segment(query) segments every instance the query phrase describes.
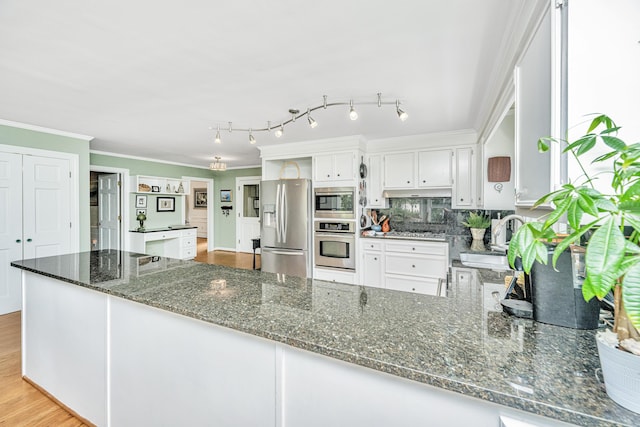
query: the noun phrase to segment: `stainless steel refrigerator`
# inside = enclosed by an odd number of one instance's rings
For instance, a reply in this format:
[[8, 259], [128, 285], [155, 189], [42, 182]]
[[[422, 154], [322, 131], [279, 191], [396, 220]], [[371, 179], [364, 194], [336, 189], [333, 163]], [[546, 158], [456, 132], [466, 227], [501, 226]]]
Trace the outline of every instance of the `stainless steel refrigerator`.
[[311, 260], [311, 244], [312, 240], [311, 231], [311, 182], [306, 179], [286, 179], [286, 180], [261, 181], [261, 189], [260, 202], [262, 206], [261, 235], [261, 267], [262, 271], [308, 277], [312, 277]]

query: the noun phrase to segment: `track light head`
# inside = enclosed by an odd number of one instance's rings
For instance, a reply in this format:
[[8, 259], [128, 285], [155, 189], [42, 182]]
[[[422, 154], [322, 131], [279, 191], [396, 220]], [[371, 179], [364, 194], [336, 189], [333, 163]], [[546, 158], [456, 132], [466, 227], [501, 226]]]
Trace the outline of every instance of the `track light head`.
[[317, 127], [318, 123], [310, 116], [310, 110], [308, 107], [307, 112], [307, 116], [308, 122], [310, 127], [313, 128]]
[[399, 107], [399, 100], [397, 100], [396, 103], [396, 108], [397, 114], [400, 120], [404, 122], [405, 121], [407, 120], [408, 116], [408, 114]]
[[256, 140], [252, 133], [252, 131], [253, 130], [249, 129], [249, 143], [253, 145], [254, 143], [255, 145], [257, 141]]
[[355, 110], [353, 104], [353, 100], [350, 100], [350, 107], [349, 118], [353, 121], [357, 119], [358, 118], [358, 114]]
[[283, 124], [281, 123], [279, 128], [274, 133], [277, 138], [280, 138], [283, 134], [284, 133]]
[[218, 126], [216, 134], [214, 141], [217, 144], [221, 144], [220, 128], [218, 124]]

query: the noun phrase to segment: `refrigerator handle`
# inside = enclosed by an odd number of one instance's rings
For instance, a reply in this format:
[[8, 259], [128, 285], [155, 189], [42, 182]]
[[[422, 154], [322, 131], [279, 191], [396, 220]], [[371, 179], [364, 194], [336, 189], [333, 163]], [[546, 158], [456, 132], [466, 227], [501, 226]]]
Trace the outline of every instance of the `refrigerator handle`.
[[289, 252], [279, 251], [264, 251], [266, 252], [278, 255], [295, 256], [304, 256], [305, 254], [304, 252], [300, 251], [293, 251]]
[[282, 211], [283, 215], [283, 223], [282, 228], [283, 226], [283, 231], [282, 235], [283, 243], [286, 243], [287, 231], [288, 226], [287, 209], [287, 202], [288, 204], [285, 188], [285, 184], [283, 184], [283, 189], [282, 193], [283, 199], [283, 207]]
[[276, 242], [280, 243], [281, 238], [280, 237], [280, 205], [281, 193], [280, 184], [277, 184], [276, 189], [276, 193], [275, 214]]

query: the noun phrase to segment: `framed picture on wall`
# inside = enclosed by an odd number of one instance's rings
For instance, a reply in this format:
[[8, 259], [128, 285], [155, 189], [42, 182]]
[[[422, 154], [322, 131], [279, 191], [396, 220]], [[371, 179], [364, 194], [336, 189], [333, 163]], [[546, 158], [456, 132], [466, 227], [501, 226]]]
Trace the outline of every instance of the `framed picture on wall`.
[[137, 208], [146, 208], [147, 206], [147, 196], [145, 195], [136, 195], [136, 199], [135, 206]]
[[231, 190], [220, 190], [220, 198], [221, 202], [230, 202], [232, 201], [232, 197]]
[[156, 208], [157, 212], [175, 212], [175, 197], [158, 197], [157, 200], [157, 206]]
[[207, 206], [207, 192], [206, 188], [194, 188], [194, 208], [206, 208]]

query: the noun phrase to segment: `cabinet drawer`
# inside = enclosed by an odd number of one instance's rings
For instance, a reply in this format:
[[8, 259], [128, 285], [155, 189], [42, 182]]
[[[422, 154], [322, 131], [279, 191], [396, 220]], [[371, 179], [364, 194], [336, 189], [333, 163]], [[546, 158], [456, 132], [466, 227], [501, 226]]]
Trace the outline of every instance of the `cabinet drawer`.
[[196, 237], [192, 236], [193, 237], [182, 237], [181, 240], [181, 245], [183, 248], [190, 247], [196, 247]]
[[398, 252], [422, 254], [429, 254], [446, 256], [447, 254], [448, 244], [444, 242], [414, 242], [392, 241], [388, 241], [386, 244], [386, 252]]
[[385, 259], [386, 273], [415, 276], [430, 277], [446, 277], [447, 261], [444, 256], [424, 255], [420, 256], [404, 254], [391, 254], [387, 253]]
[[379, 241], [375, 241], [372, 239], [364, 239], [362, 243], [362, 246], [363, 250], [368, 251], [381, 251], [383, 246], [383, 242]]
[[195, 257], [196, 253], [196, 249], [194, 248], [186, 248], [182, 247], [180, 253], [180, 258], [183, 259], [192, 259]]
[[187, 229], [189, 230], [184, 230], [181, 232], [181, 236], [184, 237], [194, 237], [194, 239], [197, 235], [197, 229]]
[[178, 231], [168, 231], [164, 232], [156, 232], [146, 233], [144, 234], [145, 238], [145, 241], [150, 241], [165, 240], [169, 239], [178, 238], [180, 235]]
[[387, 275], [386, 278], [386, 287], [387, 289], [431, 295], [438, 295], [439, 287], [439, 279], [430, 277], [421, 279], [402, 277]]

